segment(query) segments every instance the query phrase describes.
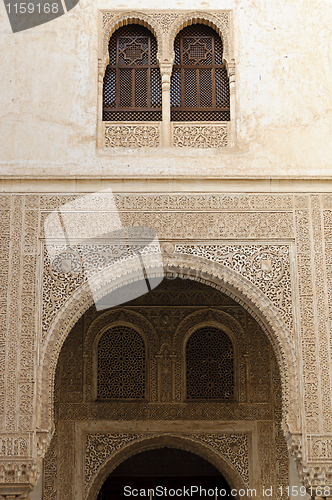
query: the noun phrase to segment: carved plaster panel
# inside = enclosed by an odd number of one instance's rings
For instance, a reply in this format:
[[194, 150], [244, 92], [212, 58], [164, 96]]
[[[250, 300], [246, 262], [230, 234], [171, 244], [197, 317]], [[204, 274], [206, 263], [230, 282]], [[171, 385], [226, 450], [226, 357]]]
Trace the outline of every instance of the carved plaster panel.
[[174, 244], [174, 253], [197, 256], [215, 262], [238, 272], [258, 287], [271, 301], [281, 313], [285, 321], [291, 329], [293, 319], [292, 296], [290, 261], [290, 250], [288, 245], [227, 245], [223, 246], [219, 245], [186, 245]]
[[[291, 327], [292, 319], [292, 310], [289, 253], [289, 247], [285, 245], [243, 245], [239, 246], [203, 245], [174, 245], [174, 254], [189, 255], [205, 259], [233, 269], [256, 285], [275, 305], [281, 313], [287, 324]], [[53, 248], [59, 255], [55, 263], [51, 263], [46, 246], [44, 246], [43, 300], [43, 328], [45, 337], [53, 319], [61, 307], [76, 290], [91, 277], [111, 266], [121, 263], [123, 259], [112, 245], [103, 245], [103, 250], [98, 244], [98, 251], [96, 244], [85, 244], [79, 248], [74, 245], [69, 248], [65, 245], [58, 245]], [[73, 255], [72, 273], [62, 273], [60, 257], [67, 258]], [[77, 270], [74, 261], [76, 255], [80, 255]], [[150, 248], [149, 253], [158, 252], [160, 247]], [[96, 252], [100, 254], [100, 258], [96, 260]], [[105, 254], [108, 260], [105, 261]], [[170, 247], [165, 247], [166, 251]], [[149, 223], [153, 222], [150, 218]], [[94, 263], [92, 267], [90, 262]]]
[[114, 454], [127, 444], [131, 442], [145, 437], [149, 437], [149, 435], [139, 434], [101, 434], [98, 433], [94, 434], [89, 434], [86, 436], [85, 455], [85, 479], [84, 483], [85, 487], [85, 491], [87, 491], [93, 478], [98, 472], [102, 465], [107, 461], [110, 456]]
[[140, 420], [165, 420], [169, 421], [176, 420], [241, 420], [268, 420], [273, 417], [273, 413], [270, 404], [259, 404], [255, 403], [247, 404], [236, 404], [232, 405], [219, 403], [165, 403], [161, 404], [155, 403], [106, 403], [64, 403], [59, 406], [60, 420], [75, 420], [79, 421], [96, 420], [127, 420], [131, 421]]
[[[97, 194], [90, 194], [88, 199], [82, 195], [69, 194], [59, 195], [40, 195], [40, 207], [42, 211], [42, 217], [44, 211], [58, 209], [68, 203], [75, 201], [76, 210], [85, 209], [104, 211], [114, 211], [115, 206], [118, 211], [135, 211], [144, 212], [167, 211], [171, 212], [178, 211], [210, 212], [221, 211], [248, 212], [260, 210], [267, 211], [285, 211], [292, 212], [294, 204], [298, 208], [307, 208], [309, 202], [306, 196], [295, 197], [288, 194], [235, 194], [231, 193], [223, 194], [216, 193], [204, 194], [161, 194], [114, 194], [108, 201], [105, 197]], [[292, 226], [285, 230], [284, 236], [287, 237], [289, 231], [293, 234]], [[265, 215], [261, 214], [263, 220]]]
[[120, 125], [115, 123], [105, 122], [105, 147], [108, 148], [118, 147], [123, 148], [158, 147], [160, 144], [160, 128], [159, 124], [146, 124], [148, 122], [140, 123]]
[[[143, 221], [160, 229], [161, 240], [217, 240], [228, 238], [239, 241], [241, 245], [249, 240], [260, 241], [295, 239], [296, 281], [294, 285], [298, 328], [295, 332], [294, 349], [297, 359], [301, 357], [304, 371], [298, 375], [291, 369], [294, 359], [287, 352], [281, 356], [289, 361], [285, 376], [290, 382], [289, 401], [295, 401], [296, 411], [290, 412], [291, 433], [295, 430], [299, 435], [305, 428], [309, 435], [325, 436], [330, 422], [328, 373], [331, 358], [324, 319], [332, 320], [330, 293], [332, 280], [330, 274], [331, 252], [331, 195], [314, 195], [312, 202], [309, 195], [270, 194], [172, 195], [117, 195], [115, 199], [126, 223]], [[56, 294], [52, 297], [50, 311], [67, 310], [67, 317], [63, 315], [52, 339], [45, 349], [45, 356], [41, 360], [46, 374], [37, 400], [34, 387], [40, 383], [41, 379], [36, 380], [36, 346], [39, 341], [38, 321], [41, 305], [37, 296], [39, 289], [37, 270], [39, 263], [37, 239], [43, 230], [43, 221], [50, 211], [79, 196], [75, 195], [55, 195], [2, 196], [0, 200], [2, 240], [1, 290], [2, 294], [0, 349], [0, 428], [6, 438], [11, 433], [17, 438], [34, 429], [33, 424], [36, 413], [36, 401], [42, 401], [41, 410], [46, 428], [50, 431], [53, 416], [51, 392], [47, 388], [53, 376], [52, 367], [62, 343], [73, 323], [91, 303], [81, 296], [74, 302], [58, 306]], [[304, 433], [303, 442], [300, 437], [302, 459], [308, 464], [308, 455], [314, 457]], [[176, 253], [178, 265], [195, 264], [180, 253]], [[243, 286], [247, 293], [244, 303], [254, 301], [254, 290]], [[303, 388], [303, 399], [297, 400], [296, 379]], [[44, 288], [45, 293], [56, 288], [51, 278]], [[261, 304], [262, 317], [269, 317], [269, 307]], [[104, 211], [102, 200], [95, 196], [93, 202]], [[212, 266], [204, 266], [204, 270], [213, 272], [212, 261], [207, 260]], [[7, 455], [6, 461], [16, 463], [13, 455]], [[31, 455], [25, 462], [33, 466], [34, 459]], [[319, 462], [313, 461], [309, 467], [320, 467]], [[279, 313], [287, 317], [287, 307]], [[272, 322], [277, 333], [280, 324]], [[299, 454], [299, 447], [293, 447], [294, 454]], [[213, 283], [217, 288], [219, 282], [215, 276]], [[262, 269], [260, 286], [264, 282]], [[310, 472], [308, 481], [315, 476]], [[37, 449], [36, 442], [31, 449]]]
[[173, 122], [173, 146], [180, 147], [203, 148], [215, 148], [226, 147], [228, 144], [228, 127], [227, 123], [223, 124], [212, 124], [206, 125], [201, 123], [189, 124], [184, 124]]
[[[137, 441], [141, 441], [144, 447], [144, 441], [163, 436], [159, 434], [112, 434], [90, 433], [86, 435], [85, 462], [85, 492], [87, 493], [91, 487], [93, 481], [107, 461], [113, 456], [124, 448], [130, 443]], [[228, 433], [226, 434], [182, 434], [181, 439], [193, 442], [200, 442], [218, 454], [236, 470], [243, 481], [244, 485], [249, 486], [249, 469], [248, 434], [234, 434]], [[164, 442], [167, 443], [167, 434], [164, 438]]]

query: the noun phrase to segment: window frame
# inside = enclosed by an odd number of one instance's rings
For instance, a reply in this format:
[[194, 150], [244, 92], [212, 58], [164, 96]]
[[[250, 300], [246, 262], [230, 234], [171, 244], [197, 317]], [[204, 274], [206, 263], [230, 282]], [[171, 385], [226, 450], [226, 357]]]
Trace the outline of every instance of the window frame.
[[[226, 70], [224, 63], [218, 64], [216, 61], [216, 55], [215, 38], [219, 36], [222, 46], [222, 55], [224, 50], [221, 37], [214, 28], [210, 29], [214, 31], [215, 35], [200, 35], [180, 34], [184, 31], [198, 25], [204, 27], [203, 23], [197, 22], [195, 24], [182, 28], [176, 36], [174, 42], [174, 48], [178, 37], [179, 39], [179, 55], [180, 59], [179, 63], [174, 62], [172, 68], [172, 72], [170, 93], [172, 101], [172, 78], [176, 70], [180, 72], [180, 106], [172, 106], [172, 102], [170, 107], [171, 121], [178, 122], [184, 121], [187, 122], [212, 122], [229, 121], [231, 120], [205, 120], [199, 119], [185, 120], [172, 120], [172, 113], [220, 113], [225, 112], [230, 113], [229, 77], [228, 80], [228, 107], [217, 107], [217, 100], [216, 70]], [[186, 64], [184, 61], [184, 55], [186, 51], [183, 45], [184, 39], [200, 40], [205, 39], [211, 40], [211, 64]], [[201, 106], [201, 88], [200, 75], [203, 70], [210, 70], [211, 78], [211, 106]], [[185, 91], [186, 83], [186, 70], [190, 70], [195, 71], [195, 83], [193, 84], [196, 88], [196, 106], [186, 106], [186, 95]]]
[[[166, 11], [154, 10], [135, 11], [99, 10], [100, 20], [99, 28], [100, 37], [98, 67], [98, 102], [97, 125], [97, 148], [102, 156], [112, 155], [115, 150], [124, 152], [127, 156], [136, 155], [138, 150], [149, 148], [152, 154], [157, 155], [160, 147], [168, 148], [170, 156], [177, 155], [186, 156], [190, 150], [204, 149], [204, 154], [213, 155], [220, 153], [230, 153], [238, 149], [236, 129], [236, 111], [238, 107], [236, 100], [235, 77], [235, 64], [232, 31], [233, 14], [231, 10], [173, 11]], [[223, 45], [222, 61], [226, 69], [229, 82], [230, 104], [230, 121], [170, 121], [170, 79], [174, 54], [174, 42], [177, 35], [182, 29], [191, 24], [205, 24], [210, 26], [221, 38]], [[148, 28], [157, 40], [157, 57], [162, 79], [162, 121], [103, 121], [103, 80], [108, 60], [108, 45], [110, 38], [117, 29], [125, 24], [140, 24]]]
[[[102, 104], [103, 112], [103, 121], [120, 121], [128, 122], [135, 121], [144, 123], [148, 120], [104, 120], [104, 113], [122, 113], [126, 114], [135, 113], [160, 113], [162, 116], [162, 101], [160, 107], [153, 107], [151, 104], [152, 100], [151, 85], [151, 81], [152, 75], [151, 70], [160, 70], [158, 63], [152, 65], [152, 37], [155, 37], [151, 30], [136, 23], [133, 23], [129, 26], [136, 26], [140, 28], [144, 28], [150, 33], [146, 35], [148, 42], [148, 63], [144, 65], [136, 64], [122, 64], [119, 59], [120, 53], [120, 39], [125, 38], [140, 39], [144, 38], [144, 34], [126, 35], [121, 33], [117, 34], [124, 26], [116, 29], [109, 40], [109, 45], [113, 37], [116, 38], [115, 45], [115, 64], [108, 63], [105, 70], [103, 85], [103, 100]], [[107, 70], [115, 71], [115, 107], [106, 107], [104, 103], [105, 82]], [[136, 75], [139, 70], [146, 70], [146, 102], [147, 106], [143, 107], [135, 105], [137, 95], [136, 86]], [[131, 106], [121, 106], [121, 93], [120, 89], [121, 83], [121, 72], [131, 72], [131, 92], [130, 96]], [[162, 92], [161, 75], [160, 76], [160, 101]], [[156, 45], [158, 48], [158, 41], [155, 39]], [[154, 120], [158, 122], [161, 120]]]
[[[239, 364], [238, 345], [236, 337], [230, 329], [221, 323], [214, 321], [209, 321], [197, 324], [188, 331], [183, 340], [181, 353], [182, 375], [182, 379], [181, 383], [182, 387], [182, 401], [186, 403], [221, 403], [228, 403], [230, 404], [238, 402], [239, 386]], [[207, 327], [211, 327], [216, 328], [228, 336], [233, 346], [233, 358], [234, 380], [234, 390], [232, 398], [216, 399], [210, 399], [206, 398], [202, 399], [191, 399], [187, 398], [187, 359], [186, 352], [188, 340], [197, 331]]]
[[[92, 352], [92, 395], [93, 401], [100, 403], [118, 402], [128, 402], [145, 403], [150, 401], [150, 369], [149, 362], [150, 358], [149, 347], [149, 343], [143, 331], [135, 324], [124, 321], [119, 322], [114, 322], [107, 325], [99, 331], [94, 340]], [[122, 326], [129, 328], [137, 332], [141, 337], [143, 341], [145, 350], [145, 398], [98, 398], [98, 350], [99, 342], [103, 335], [112, 328], [120, 327]]]

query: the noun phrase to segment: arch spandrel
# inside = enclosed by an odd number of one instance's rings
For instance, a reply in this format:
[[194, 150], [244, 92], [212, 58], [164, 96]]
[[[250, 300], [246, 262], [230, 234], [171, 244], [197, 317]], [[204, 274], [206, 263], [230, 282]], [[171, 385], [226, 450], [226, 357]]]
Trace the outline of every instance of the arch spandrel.
[[[278, 363], [282, 382], [283, 400], [283, 419], [284, 429], [288, 429], [290, 433], [299, 431], [298, 419], [299, 397], [298, 382], [299, 378], [294, 345], [291, 334], [278, 310], [271, 301], [259, 288], [237, 272], [222, 265], [205, 259], [186, 255], [167, 253], [164, 257], [165, 275], [195, 280], [209, 285], [230, 296], [245, 308], [256, 319], [267, 335], [274, 349]], [[41, 366], [39, 375], [40, 385], [40, 405], [38, 411], [38, 423], [42, 429], [53, 429], [53, 390], [56, 365], [61, 348], [72, 327], [94, 302], [113, 290], [140, 279], [141, 275], [134, 263], [130, 269], [127, 262], [118, 265], [116, 274], [113, 269], [107, 274], [104, 270], [102, 283], [98, 274], [94, 280], [101, 283], [99, 289], [94, 292], [94, 301], [87, 282], [72, 293], [51, 323], [41, 355]], [[146, 268], [152, 276], [155, 265], [152, 258], [151, 262], [146, 261]], [[155, 273], [160, 276], [160, 267]]]
[[208, 461], [220, 471], [230, 486], [238, 490], [242, 489], [246, 490], [249, 485], [247, 485], [236, 468], [229, 460], [226, 456], [209, 446], [199, 439], [199, 435], [190, 437], [183, 435], [182, 436], [162, 433], [164, 434], [147, 436], [138, 435], [136, 440], [130, 442], [108, 458], [99, 469], [96, 475], [86, 489], [85, 500], [96, 500], [99, 492], [105, 480], [112, 471], [127, 459], [140, 452], [167, 447], [179, 449], [194, 453]]
[[158, 53], [157, 57], [159, 61], [167, 61], [169, 62], [174, 60], [174, 45], [175, 37], [181, 29], [191, 24], [200, 23], [210, 25], [221, 36], [223, 43], [223, 58], [228, 68], [232, 58], [232, 53], [230, 41], [230, 12], [226, 11], [213, 13], [207, 12], [187, 12], [186, 14], [173, 12], [171, 13], [145, 13], [136, 11], [113, 14], [109, 13], [110, 19], [104, 13], [105, 19], [102, 35], [102, 52], [100, 56], [102, 62], [100, 71], [104, 72], [108, 62], [108, 46], [109, 40], [113, 33], [120, 27], [126, 24], [136, 23], [145, 26], [153, 33], [157, 40], [158, 48]]

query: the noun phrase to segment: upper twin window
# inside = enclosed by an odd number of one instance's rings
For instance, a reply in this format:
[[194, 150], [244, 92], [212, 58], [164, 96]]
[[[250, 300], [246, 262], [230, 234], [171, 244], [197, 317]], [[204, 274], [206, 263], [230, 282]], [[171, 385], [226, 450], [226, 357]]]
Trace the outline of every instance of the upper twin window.
[[[145, 343], [140, 333], [133, 328], [123, 325], [119, 325], [110, 328], [103, 333], [99, 340], [97, 348], [97, 399], [146, 400], [148, 395], [147, 384], [147, 371], [148, 359]], [[232, 401], [235, 397], [235, 365], [233, 344], [229, 336], [222, 330], [213, 326], [205, 326], [192, 333], [187, 341], [185, 348], [185, 382], [186, 388], [184, 399], [191, 401], [206, 400], [225, 400]]]
[[[203, 24], [195, 24], [181, 30], [177, 36], [174, 45], [175, 57], [171, 81], [171, 121], [230, 121], [229, 87], [227, 72], [222, 60], [222, 40], [215, 30]], [[148, 29], [139, 25], [131, 24], [120, 28], [114, 33], [109, 42], [109, 64], [106, 69], [104, 80], [103, 105], [103, 121], [162, 121], [161, 76], [157, 61], [157, 41]]]
[[195, 24], [181, 30], [175, 40], [175, 57], [171, 82], [171, 121], [224, 121], [229, 120], [229, 88], [227, 72], [222, 60], [222, 41], [218, 34], [210, 27], [199, 24]]
[[157, 61], [157, 43], [155, 38], [147, 28], [137, 25], [128, 25], [120, 28], [112, 36], [109, 43], [109, 64], [106, 70], [104, 80], [103, 121], [161, 121], [161, 76]]

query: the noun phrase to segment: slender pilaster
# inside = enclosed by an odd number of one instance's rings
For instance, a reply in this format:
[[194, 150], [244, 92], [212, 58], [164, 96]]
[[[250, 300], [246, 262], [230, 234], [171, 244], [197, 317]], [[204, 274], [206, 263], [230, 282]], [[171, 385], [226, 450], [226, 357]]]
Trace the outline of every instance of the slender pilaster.
[[235, 118], [236, 106], [235, 80], [235, 60], [231, 59], [227, 66], [229, 79], [230, 97], [230, 124], [229, 135], [228, 146], [233, 147], [237, 147], [236, 126]]
[[105, 69], [103, 60], [98, 58], [98, 103], [97, 118], [98, 122], [97, 125], [97, 147], [103, 147], [103, 135], [104, 131], [102, 117], [103, 119], [103, 82]]

